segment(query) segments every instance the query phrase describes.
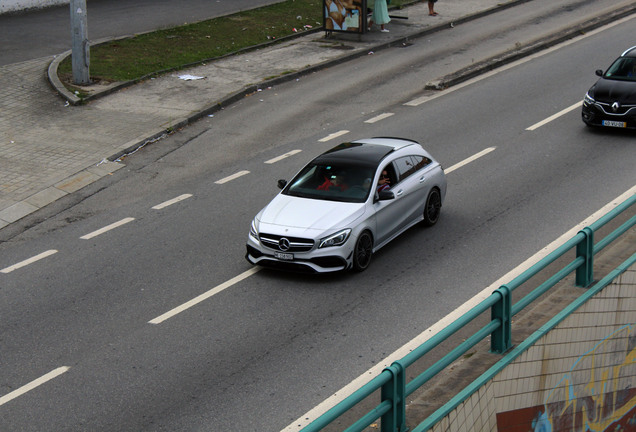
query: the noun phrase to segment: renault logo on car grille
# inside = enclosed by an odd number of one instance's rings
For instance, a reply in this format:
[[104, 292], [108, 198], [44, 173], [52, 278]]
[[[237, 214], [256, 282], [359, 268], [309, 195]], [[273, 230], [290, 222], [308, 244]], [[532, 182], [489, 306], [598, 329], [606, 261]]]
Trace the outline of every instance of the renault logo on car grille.
[[278, 244], [281, 251], [285, 251], [289, 250], [290, 246], [290, 242], [286, 237], [285, 239], [284, 237], [280, 239]]
[[618, 111], [620, 107], [620, 103], [618, 102], [614, 102], [611, 107], [614, 112], [617, 112]]

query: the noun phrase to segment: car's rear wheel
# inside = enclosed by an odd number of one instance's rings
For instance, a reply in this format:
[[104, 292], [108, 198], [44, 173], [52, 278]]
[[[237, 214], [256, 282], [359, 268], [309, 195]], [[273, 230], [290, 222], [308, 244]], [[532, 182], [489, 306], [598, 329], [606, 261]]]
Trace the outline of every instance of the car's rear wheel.
[[368, 231], [365, 231], [358, 237], [354, 251], [353, 262], [353, 269], [359, 272], [364, 271], [369, 265], [371, 260], [373, 248], [373, 239], [371, 235]]
[[437, 223], [439, 219], [441, 211], [441, 195], [439, 189], [433, 188], [429, 193], [426, 203], [424, 211], [424, 215], [423, 224], [426, 226], [431, 226]]

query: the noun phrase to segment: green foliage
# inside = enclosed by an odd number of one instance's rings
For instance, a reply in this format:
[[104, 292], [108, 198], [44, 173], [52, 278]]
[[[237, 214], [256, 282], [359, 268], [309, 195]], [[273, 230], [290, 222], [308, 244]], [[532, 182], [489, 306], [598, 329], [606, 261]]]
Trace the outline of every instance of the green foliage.
[[[126, 81], [136, 79], [157, 72], [181, 68], [185, 66], [232, 53], [308, 29], [307, 25], [318, 29], [322, 24], [322, 0], [288, 0], [281, 3], [235, 14], [173, 28], [160, 30], [110, 42], [92, 47], [90, 54], [90, 73], [92, 81]], [[61, 77], [72, 74], [71, 58], [67, 58], [59, 65], [58, 72]]]

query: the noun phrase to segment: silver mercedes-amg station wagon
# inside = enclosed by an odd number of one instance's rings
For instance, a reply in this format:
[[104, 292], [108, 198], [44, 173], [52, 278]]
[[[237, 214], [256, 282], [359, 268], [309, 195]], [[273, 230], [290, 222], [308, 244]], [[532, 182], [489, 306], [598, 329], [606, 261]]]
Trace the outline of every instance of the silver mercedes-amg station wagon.
[[253, 220], [248, 237], [246, 258], [251, 264], [304, 272], [331, 272], [351, 269], [362, 271], [369, 266], [372, 254], [418, 222], [430, 227], [438, 221], [447, 186], [443, 167], [418, 143], [408, 139], [381, 137], [343, 143], [317, 157], [304, 167], [291, 181], [279, 180], [278, 185], [282, 190]]

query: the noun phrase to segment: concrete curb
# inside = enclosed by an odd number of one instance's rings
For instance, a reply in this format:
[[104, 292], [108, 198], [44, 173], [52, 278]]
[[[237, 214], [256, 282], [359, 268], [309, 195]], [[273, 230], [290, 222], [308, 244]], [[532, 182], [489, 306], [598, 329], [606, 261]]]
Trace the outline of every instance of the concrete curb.
[[[66, 99], [71, 105], [79, 105], [109, 94], [120, 89], [128, 87], [155, 76], [196, 66], [202, 63], [208, 63], [232, 56], [246, 53], [310, 34], [325, 31], [322, 27], [290, 35], [268, 42], [239, 50], [220, 57], [205, 59], [195, 63], [185, 65], [181, 67], [154, 72], [134, 80], [116, 83], [106, 89], [84, 98], [79, 97], [63, 85], [58, 76], [58, 67], [61, 62], [71, 55], [70, 50], [58, 55], [51, 63], [47, 72], [49, 82], [62, 98]], [[288, 80], [277, 80], [266, 85], [279, 84], [296, 78], [358, 57], [367, 53], [359, 52], [340, 59], [329, 61], [286, 76]], [[406, 37], [397, 38], [387, 43], [375, 46], [371, 49], [376, 51], [394, 46], [447, 28], [448, 24], [444, 23]], [[460, 24], [503, 10], [528, 2], [533, 0], [517, 0], [457, 19], [455, 23]], [[113, 38], [107, 38], [92, 42], [91, 47], [118, 40], [136, 37], [136, 34]], [[417, 4], [419, 0], [415, 0], [402, 5], [401, 9]], [[249, 88], [244, 90], [249, 94]], [[227, 106], [224, 100], [222, 106]], [[343, 38], [348, 35], [342, 34]], [[390, 9], [397, 10], [397, 8]]]
[[502, 66], [531, 55], [581, 35], [589, 31], [630, 15], [636, 13], [636, 4], [618, 9], [607, 15], [584, 21], [575, 26], [563, 30], [550, 36], [522, 46], [515, 50], [487, 59], [426, 84], [425, 89], [430, 90], [440, 90], [448, 88], [461, 83]]
[[[116, 91], [132, 86], [150, 78], [179, 70], [182, 70], [197, 66], [204, 63], [208, 63], [229, 57], [244, 54], [293, 39], [322, 31], [321, 27], [282, 37], [276, 40], [244, 48], [228, 54], [218, 57], [206, 59], [197, 62], [184, 65], [180, 67], [153, 72], [133, 80], [112, 83], [103, 90], [94, 93], [84, 98], [79, 97], [71, 91], [59, 80], [58, 71], [59, 64], [72, 54], [71, 50], [65, 52], [56, 57], [51, 63], [47, 71], [48, 78], [50, 83], [61, 97], [65, 99], [72, 105], [80, 105], [110, 94]], [[118, 40], [130, 38], [143, 34], [143, 33], [128, 35], [116, 38], [107, 38], [92, 42], [90, 45], [92, 47]]]

